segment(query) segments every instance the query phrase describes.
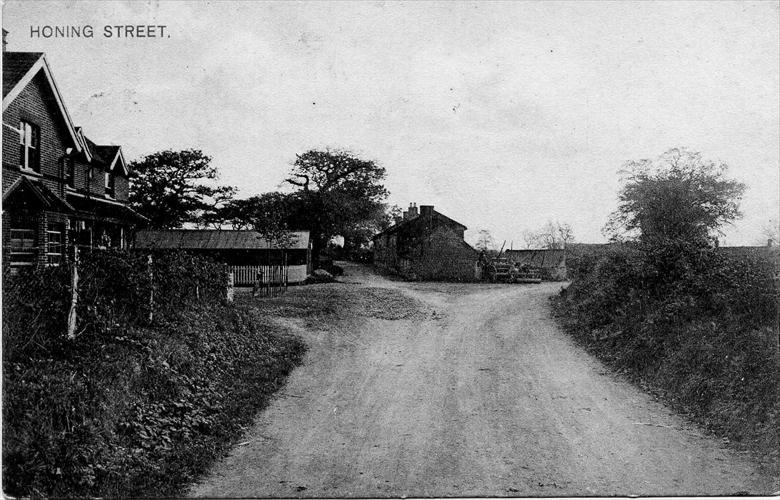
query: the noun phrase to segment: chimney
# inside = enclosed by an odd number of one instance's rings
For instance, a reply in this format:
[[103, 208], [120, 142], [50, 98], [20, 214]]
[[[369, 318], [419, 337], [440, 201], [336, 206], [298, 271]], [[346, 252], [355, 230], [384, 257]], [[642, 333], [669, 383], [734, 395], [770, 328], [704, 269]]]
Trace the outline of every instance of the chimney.
[[714, 238], [714, 246], [715, 248], [719, 248], [719, 238], [715, 237], [717, 238]]
[[6, 52], [7, 41], [7, 37], [8, 31], [4, 29], [2, 31], [2, 52]]
[[418, 216], [418, 208], [416, 204], [417, 203], [410, 203], [409, 210], [408, 209], [409, 217], [410, 219]]
[[433, 213], [434, 206], [430, 205], [422, 205], [419, 207], [420, 211], [420, 215], [424, 217], [431, 217]]
[[774, 244], [774, 240], [771, 238], [770, 237], [767, 241], [767, 247], [772, 247]]
[[409, 219], [409, 211], [403, 211], [402, 216], [402, 218], [404, 221]]

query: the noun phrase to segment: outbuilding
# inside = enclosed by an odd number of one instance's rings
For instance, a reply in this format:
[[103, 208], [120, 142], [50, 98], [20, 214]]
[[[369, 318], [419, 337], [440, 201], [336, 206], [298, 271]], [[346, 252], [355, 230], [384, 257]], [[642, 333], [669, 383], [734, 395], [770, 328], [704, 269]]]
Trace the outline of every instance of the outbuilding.
[[207, 256], [218, 262], [226, 264], [234, 275], [235, 284], [239, 286], [253, 285], [259, 272], [271, 277], [271, 267], [283, 268], [288, 283], [302, 283], [312, 271], [309, 231], [290, 231], [286, 237], [270, 241], [259, 232], [246, 230], [206, 230], [173, 229], [169, 230], [143, 230], [136, 233], [134, 248], [149, 251], [183, 250], [196, 255]]

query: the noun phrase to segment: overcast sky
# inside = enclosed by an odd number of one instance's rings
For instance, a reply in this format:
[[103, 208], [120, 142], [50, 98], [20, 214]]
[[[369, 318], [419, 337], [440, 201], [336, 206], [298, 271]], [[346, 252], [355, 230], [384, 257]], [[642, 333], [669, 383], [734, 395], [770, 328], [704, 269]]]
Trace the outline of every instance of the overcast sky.
[[[212, 156], [224, 183], [239, 186], [242, 197], [277, 189], [297, 154], [312, 148], [344, 148], [386, 167], [390, 201], [405, 207], [412, 201], [429, 205], [468, 226], [467, 239], [473, 242], [479, 229], [489, 229], [497, 240], [521, 246], [523, 229], [536, 229], [549, 219], [570, 222], [579, 242], [603, 242], [601, 229], [617, 203], [618, 171], [625, 160], [654, 157], [672, 147], [684, 146], [729, 165], [731, 175], [749, 186], [742, 204], [744, 218], [726, 231], [726, 244], [754, 244], [762, 239], [761, 229], [780, 213], [780, 11], [778, 2], [619, 2], [383, 3], [120, 2], [5, 2], [2, 27], [10, 31], [8, 50], [45, 52], [75, 123], [97, 142], [121, 144], [130, 159], [162, 149], [198, 148]], [[164, 24], [171, 37], [151, 39], [103, 38], [103, 25]], [[94, 38], [46, 38], [31, 36], [31, 27], [92, 25]]]

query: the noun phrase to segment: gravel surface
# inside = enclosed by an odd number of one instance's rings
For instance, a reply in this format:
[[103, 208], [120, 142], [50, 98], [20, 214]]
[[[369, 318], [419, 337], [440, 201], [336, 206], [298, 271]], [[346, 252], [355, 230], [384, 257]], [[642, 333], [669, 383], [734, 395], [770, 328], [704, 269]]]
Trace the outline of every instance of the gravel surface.
[[414, 284], [387, 280], [357, 266], [348, 266], [342, 283], [292, 288], [284, 298], [260, 300], [259, 314], [296, 329], [310, 345], [305, 364], [293, 373], [286, 386], [231, 453], [202, 482], [192, 487], [191, 496], [232, 497], [540, 496], [615, 495], [702, 495], [765, 494], [780, 490], [780, 479], [766, 475], [747, 455], [728, 450], [721, 441], [703, 433], [645, 393], [611, 374], [604, 366], [574, 345], [556, 326], [549, 314], [546, 298], [560, 289], [560, 285]]

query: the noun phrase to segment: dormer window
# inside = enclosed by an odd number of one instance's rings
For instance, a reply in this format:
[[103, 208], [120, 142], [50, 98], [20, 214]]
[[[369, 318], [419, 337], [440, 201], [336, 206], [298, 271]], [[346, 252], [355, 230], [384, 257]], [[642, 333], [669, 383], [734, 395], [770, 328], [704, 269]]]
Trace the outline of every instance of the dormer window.
[[40, 130], [38, 126], [29, 122], [21, 120], [19, 129], [20, 135], [20, 164], [21, 168], [35, 171], [40, 173]]
[[107, 170], [104, 175], [105, 193], [108, 197], [109, 196], [113, 197], [115, 193], [115, 177], [113, 173]]

